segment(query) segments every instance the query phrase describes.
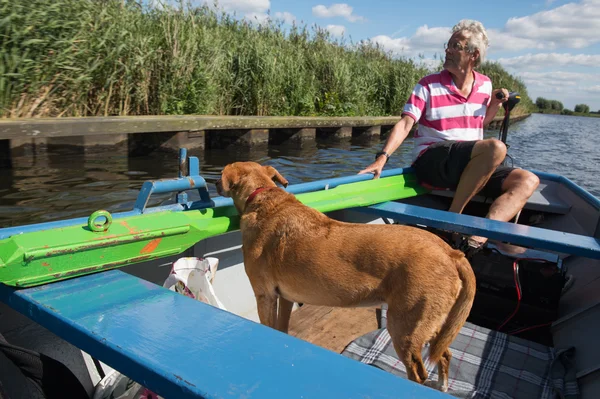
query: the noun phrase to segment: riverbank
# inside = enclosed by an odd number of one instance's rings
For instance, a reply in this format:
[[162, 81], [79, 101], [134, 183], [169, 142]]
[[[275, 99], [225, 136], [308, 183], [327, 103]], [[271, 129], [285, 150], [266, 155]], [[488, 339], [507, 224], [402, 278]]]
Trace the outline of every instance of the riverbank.
[[600, 113], [589, 113], [571, 112], [567, 113], [557, 112], [544, 112], [541, 111], [537, 112], [533, 112], [535, 113], [553, 115], [575, 116], [589, 117], [596, 118], [600, 117]]
[[[71, 150], [85, 154], [98, 151], [98, 147], [110, 147], [125, 157], [147, 155], [155, 151], [178, 152], [180, 148], [211, 150], [246, 148], [257, 146], [279, 145], [288, 142], [301, 147], [307, 142], [317, 140], [342, 140], [349, 137], [364, 140], [385, 138], [400, 117], [267, 117], [194, 115], [190, 116], [144, 116], [65, 118], [35, 118], [11, 120], [0, 120], [0, 168], [13, 168], [13, 158], [24, 155], [34, 156], [43, 152]], [[490, 124], [488, 129], [498, 129], [501, 125], [504, 116], [498, 116]], [[529, 114], [518, 114], [510, 119], [512, 123], [525, 119]]]

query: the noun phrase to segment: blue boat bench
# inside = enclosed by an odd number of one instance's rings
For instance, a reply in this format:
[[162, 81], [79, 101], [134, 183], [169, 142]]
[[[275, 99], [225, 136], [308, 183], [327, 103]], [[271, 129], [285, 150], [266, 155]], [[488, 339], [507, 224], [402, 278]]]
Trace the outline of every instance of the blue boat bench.
[[355, 208], [351, 210], [375, 215], [385, 218], [389, 218], [399, 222], [421, 225], [466, 234], [484, 236], [494, 240], [504, 241], [513, 244], [591, 258], [600, 259], [600, 240], [593, 237], [524, 225], [487, 219], [486, 218], [456, 213], [414, 205], [390, 201], [361, 208]]
[[349, 358], [177, 293], [119, 270], [112, 270], [32, 288], [18, 289], [0, 284], [0, 300], [79, 348], [165, 398], [399, 398], [448, 398], [448, 395]]

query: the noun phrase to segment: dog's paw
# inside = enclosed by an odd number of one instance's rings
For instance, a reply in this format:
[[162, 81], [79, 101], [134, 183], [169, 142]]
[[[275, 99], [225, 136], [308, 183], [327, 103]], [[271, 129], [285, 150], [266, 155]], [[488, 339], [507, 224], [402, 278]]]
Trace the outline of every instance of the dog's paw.
[[439, 390], [439, 391], [443, 392], [447, 392], [448, 390], [448, 385], [443, 383], [439, 381], [434, 381], [430, 379], [428, 379], [422, 384], [433, 389]]
[[445, 382], [439, 383], [438, 382], [439, 390], [442, 392], [447, 392], [448, 390], [448, 384], [446, 380]]

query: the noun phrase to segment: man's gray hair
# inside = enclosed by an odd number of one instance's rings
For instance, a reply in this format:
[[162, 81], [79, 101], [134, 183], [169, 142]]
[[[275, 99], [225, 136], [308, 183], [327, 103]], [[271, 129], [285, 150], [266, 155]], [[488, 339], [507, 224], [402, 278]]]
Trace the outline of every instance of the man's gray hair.
[[463, 19], [456, 24], [452, 29], [452, 34], [459, 32], [463, 32], [468, 38], [468, 51], [472, 53], [475, 49], [479, 50], [479, 56], [474, 65], [477, 68], [484, 60], [486, 55], [488, 44], [488, 37], [486, 31], [481, 22], [475, 20]]

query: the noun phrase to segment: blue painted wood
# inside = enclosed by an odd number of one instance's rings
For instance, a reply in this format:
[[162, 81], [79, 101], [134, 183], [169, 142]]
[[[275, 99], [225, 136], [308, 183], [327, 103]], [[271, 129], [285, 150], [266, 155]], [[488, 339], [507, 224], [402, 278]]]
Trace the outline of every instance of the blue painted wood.
[[492, 239], [505, 241], [518, 245], [567, 253], [596, 259], [600, 259], [600, 240], [592, 237], [563, 232], [518, 224], [502, 222], [485, 218], [394, 202], [386, 202], [363, 208], [355, 208], [355, 210], [378, 215], [407, 223], [423, 225], [466, 234], [479, 235]]
[[289, 398], [444, 398], [450, 396], [332, 352], [184, 296], [117, 270], [113, 270], [34, 288], [18, 290], [0, 284], [0, 299], [58, 335], [162, 396], [173, 398]]

